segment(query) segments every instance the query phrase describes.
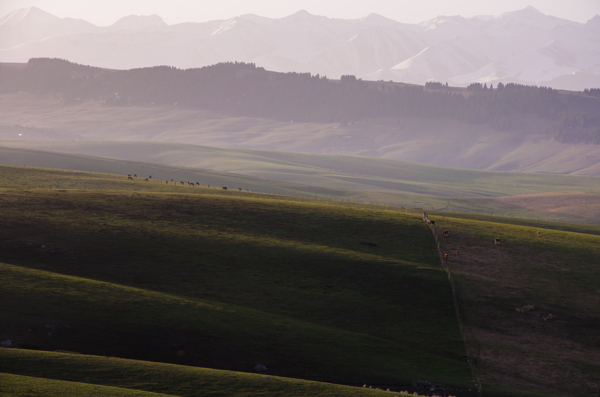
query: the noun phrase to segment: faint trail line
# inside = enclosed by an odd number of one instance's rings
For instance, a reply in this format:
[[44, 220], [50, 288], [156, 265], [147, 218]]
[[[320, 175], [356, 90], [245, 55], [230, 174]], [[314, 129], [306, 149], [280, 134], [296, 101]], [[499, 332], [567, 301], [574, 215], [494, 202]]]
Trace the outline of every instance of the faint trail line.
[[461, 335], [464, 343], [468, 359], [468, 363], [471, 370], [472, 376], [477, 382], [478, 393], [480, 397], [482, 396], [482, 388], [480, 380], [477, 375], [475, 366], [473, 362], [472, 356], [466, 333], [464, 329], [464, 323], [463, 316], [461, 316], [461, 310], [459, 305], [454, 282], [449, 268], [446, 263], [443, 256], [435, 226], [427, 220], [429, 226], [435, 239], [442, 267], [446, 271], [451, 290], [457, 318]]

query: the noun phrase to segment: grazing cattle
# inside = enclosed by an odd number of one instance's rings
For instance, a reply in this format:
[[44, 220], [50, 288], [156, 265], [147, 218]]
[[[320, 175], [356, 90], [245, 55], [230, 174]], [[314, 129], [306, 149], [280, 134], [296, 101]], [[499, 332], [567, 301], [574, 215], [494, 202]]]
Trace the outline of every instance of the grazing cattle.
[[173, 178], [171, 178], [171, 182], [173, 182]]
[[496, 245], [500, 245], [500, 240], [499, 238], [495, 238], [494, 240], [494, 244]]
[[459, 252], [457, 249], [455, 252], [455, 256], [459, 256]]
[[150, 174], [149, 179], [152, 179], [152, 176]]
[[130, 176], [128, 176], [128, 180], [132, 180], [134, 179]]
[[180, 184], [182, 185], [186, 184], [182, 181], [180, 181]]
[[442, 236], [448, 237], [449, 235], [449, 234], [448, 230], [444, 230], [442, 233]]
[[444, 260], [448, 260], [448, 255], [446, 252], [444, 255]]
[[224, 187], [221, 189], [226, 190], [227, 190], [227, 187]]
[[150, 180], [147, 178], [145, 178], [144, 181], [147, 182]]
[[126, 175], [129, 177], [131, 177], [131, 174]]
[[196, 182], [196, 185], [199, 186], [200, 185], [199, 182]]
[[169, 182], [168, 180], [165, 181], [167, 185]]
[[137, 178], [137, 174], [132, 175]]
[[539, 237], [540, 236], [540, 232], [538, 230], [536, 233], [536, 237]]
[[239, 188], [239, 192], [240, 191], [243, 189]]

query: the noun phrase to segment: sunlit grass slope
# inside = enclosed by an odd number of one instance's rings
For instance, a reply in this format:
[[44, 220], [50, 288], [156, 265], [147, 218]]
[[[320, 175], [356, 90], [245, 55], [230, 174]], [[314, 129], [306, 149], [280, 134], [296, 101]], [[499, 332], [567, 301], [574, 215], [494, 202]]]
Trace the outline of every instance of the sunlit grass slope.
[[[477, 171], [447, 168], [357, 156], [323, 155], [297, 153], [223, 149], [189, 145], [160, 143], [93, 142], [12, 142], [16, 145], [40, 146], [47, 149], [86, 153], [82, 154], [63, 153], [4, 147], [0, 147], [0, 163], [107, 173], [125, 175], [129, 173], [144, 176], [152, 175], [156, 179], [170, 179], [197, 182], [214, 186], [225, 186], [258, 192], [337, 200], [347, 202], [381, 204], [390, 206], [546, 220], [596, 224], [600, 223], [600, 181], [598, 177]], [[575, 197], [588, 197], [585, 210], [580, 211], [555, 199], [566, 195], [555, 192], [568, 192]], [[532, 194], [537, 196], [525, 196], [521, 199], [509, 199], [503, 196]], [[93, 156], [89, 154], [127, 158], [135, 161]], [[152, 190], [174, 191], [172, 187]], [[1, 145], [11, 144], [5, 141]], [[137, 185], [136, 190], [143, 189]]]
[[[18, 166], [17, 168], [9, 168], [0, 174], [4, 187], [25, 188], [85, 188], [91, 186], [90, 181], [82, 180], [58, 173], [29, 175], [26, 180], [22, 180], [23, 166], [51, 168], [96, 173], [111, 174], [90, 176], [96, 183], [101, 179], [106, 181], [101, 185], [95, 184], [96, 188], [107, 189], [147, 190], [171, 192], [179, 191], [173, 183], [166, 185], [163, 181], [173, 179], [176, 185], [183, 181], [221, 187], [225, 186], [231, 189], [239, 189], [257, 191], [264, 193], [302, 196], [309, 195], [319, 197], [343, 195], [348, 192], [311, 186], [274, 181], [242, 175], [205, 169], [197, 169], [182, 167], [174, 167], [116, 159], [112, 159], [81, 155], [65, 154], [9, 148], [0, 148], [0, 163]], [[153, 185], [150, 189], [141, 185], [127, 184], [126, 178], [121, 178], [129, 174], [137, 174], [140, 181], [151, 176], [155, 181], [160, 180], [164, 186]]]
[[160, 394], [135, 390], [89, 384], [78, 382], [72, 382], [40, 378], [0, 373], [0, 394], [5, 397], [41, 396], [74, 397], [86, 396], [91, 397], [102, 397], [106, 396], [123, 397], [137, 396], [144, 397], [152, 397], [169, 396], [166, 394]]
[[[414, 215], [388, 211], [304, 201], [282, 200], [237, 192], [223, 192], [197, 186], [194, 194], [172, 192], [118, 191], [120, 186], [164, 186], [160, 183], [119, 181], [108, 176], [21, 169], [18, 180], [22, 189], [0, 189], [0, 257], [3, 287], [0, 291], [6, 328], [1, 336], [48, 350], [63, 350], [252, 372], [258, 363], [270, 368], [265, 373], [349, 384], [404, 384], [419, 380], [469, 387], [470, 376], [448, 286], [428, 228]], [[90, 185], [112, 190], [69, 190], [86, 179]], [[25, 189], [45, 182], [58, 189]]]
[[548, 192], [578, 190], [600, 192], [600, 178], [583, 176], [481, 171], [442, 167], [376, 158], [357, 156], [287, 152], [258, 150], [228, 149], [187, 144], [154, 142], [86, 142], [2, 141], [0, 145], [115, 158], [127, 160], [178, 166], [212, 169], [254, 176], [266, 179], [334, 189], [359, 191], [366, 190], [387, 193], [409, 193], [448, 197], [493, 197]]
[[[141, 396], [145, 397], [174, 395], [187, 397], [206, 396], [307, 396], [337, 397], [346, 396], [390, 396], [391, 394], [381, 391], [265, 375], [244, 373], [122, 359], [118, 358], [38, 351], [0, 349], [0, 370], [10, 373], [0, 373], [0, 392], [4, 396], [42, 395], [47, 396]], [[16, 375], [12, 373], [29, 374], [32, 376]]]

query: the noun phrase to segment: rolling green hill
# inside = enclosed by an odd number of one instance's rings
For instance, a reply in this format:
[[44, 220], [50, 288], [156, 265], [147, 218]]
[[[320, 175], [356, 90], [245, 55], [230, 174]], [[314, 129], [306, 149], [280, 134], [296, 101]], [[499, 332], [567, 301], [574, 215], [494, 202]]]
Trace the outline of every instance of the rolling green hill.
[[233, 149], [229, 149], [172, 143], [152, 142], [85, 142], [1, 141], [0, 145], [66, 153], [89, 155], [149, 163], [153, 163], [183, 167], [211, 169], [253, 176], [277, 181], [344, 190], [373, 191], [388, 193], [409, 193], [448, 197], [493, 197], [558, 191], [585, 190], [600, 193], [600, 178], [596, 177], [544, 174], [534, 174], [507, 172], [491, 172], [439, 167], [420, 164], [357, 156]]
[[[225, 149], [183, 144], [144, 142], [14, 142], [0, 141], [0, 163], [122, 174], [152, 175], [158, 179], [190, 180], [213, 186], [226, 186], [259, 192], [342, 200], [352, 202], [381, 204], [399, 207], [450, 211], [580, 223], [600, 223], [600, 181], [599, 177], [505, 172], [490, 172], [439, 167], [358, 156], [324, 155], [302, 153]], [[502, 196], [528, 195], [538, 195], [511, 199]], [[43, 149], [44, 151], [17, 149], [21, 147]], [[48, 150], [69, 154], [48, 153]]]
[[[141, 396], [145, 397], [173, 395], [185, 397], [216, 396], [307, 396], [331, 397], [354, 396], [399, 396], [404, 394], [398, 393], [392, 394], [377, 390], [270, 376], [262, 374], [252, 374], [193, 367], [87, 355], [26, 350], [0, 349], [0, 392], [4, 395], [13, 396], [34, 395], [55, 396]], [[2, 373], [2, 371], [24, 374], [43, 375], [43, 377], [35, 377]]]
[[[135, 395], [136, 391], [181, 395], [271, 395], [368, 395], [377, 391], [308, 382], [312, 380], [423, 392], [434, 386], [411, 388], [414, 380], [433, 382], [437, 394], [473, 396], [474, 385], [456, 321], [450, 290], [430, 231], [415, 212], [361, 204], [177, 186], [156, 182], [128, 181], [121, 176], [0, 166], [0, 300], [3, 306], [0, 339], [9, 339], [24, 349], [0, 349], [0, 377], [7, 393], [33, 392], [50, 394], [107, 393], [102, 387], [116, 387], [114, 395]], [[486, 396], [593, 396], [600, 390], [600, 341], [598, 337], [599, 233], [597, 226], [552, 223], [470, 214], [431, 212], [438, 231], [449, 230], [449, 237], [441, 237], [441, 252], [451, 254], [447, 262], [453, 274], [475, 366]], [[117, 357], [148, 361], [131, 361], [97, 356]], [[258, 363], [267, 369], [255, 375]]]
[[169, 396], [166, 394], [160, 394], [120, 388], [103, 386], [78, 382], [71, 382], [24, 376], [0, 373], [0, 393], [4, 396], [16, 397], [19, 396], [72, 396], [76, 397], [85, 395], [90, 397], [101, 396], [129, 397], [130, 396], [152, 397]]
[[285, 182], [336, 189], [362, 191], [367, 190], [388, 193], [410, 193], [449, 197], [493, 197], [567, 190], [586, 190], [600, 193], [599, 177], [543, 174], [531, 174], [508, 172], [491, 172], [438, 167], [420, 164], [358, 156], [331, 155], [257, 150], [226, 149], [203, 146], [156, 142], [4, 142], [0, 145], [105, 157], [148, 163], [154, 163], [184, 167], [212, 169]]
[[[308, 200], [297, 201], [197, 187], [193, 193], [165, 192], [166, 183], [117, 180], [115, 176], [4, 167], [1, 180], [16, 179], [22, 186], [0, 190], [1, 219], [0, 256], [2, 278], [3, 326], [1, 338], [47, 350], [61, 350], [250, 372], [259, 364], [267, 366], [266, 374], [358, 385], [367, 384], [401, 387], [419, 379], [465, 389], [472, 383], [445, 276], [439, 265], [429, 230], [412, 214], [326, 204]], [[40, 180], [53, 188], [39, 188]]]

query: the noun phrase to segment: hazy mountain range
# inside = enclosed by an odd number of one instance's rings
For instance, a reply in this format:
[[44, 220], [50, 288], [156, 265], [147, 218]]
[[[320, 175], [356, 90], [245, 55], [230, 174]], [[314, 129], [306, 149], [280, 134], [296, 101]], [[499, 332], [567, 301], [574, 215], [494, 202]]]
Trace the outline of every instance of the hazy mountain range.
[[405, 24], [374, 14], [355, 20], [332, 19], [302, 11], [280, 19], [273, 19], [252, 15], [243, 15], [226, 20], [168, 25], [158, 16], [127, 16], [108, 27], [101, 27], [82, 20], [56, 17], [37, 8], [33, 7], [14, 11], [0, 19], [0, 62], [24, 62], [33, 57], [56, 57], [79, 63], [109, 68], [124, 69], [160, 65], [170, 65], [182, 68], [200, 67], [226, 61], [252, 62], [273, 71], [309, 72], [335, 78], [347, 73], [368, 80], [389, 80], [420, 84], [430, 81], [438, 81], [464, 87], [473, 82], [489, 83], [510, 82], [574, 90], [600, 86], [600, 16], [596, 16], [584, 24], [546, 15], [531, 7], [497, 16], [483, 16], [468, 18], [457, 16], [443, 16], [418, 24]]

